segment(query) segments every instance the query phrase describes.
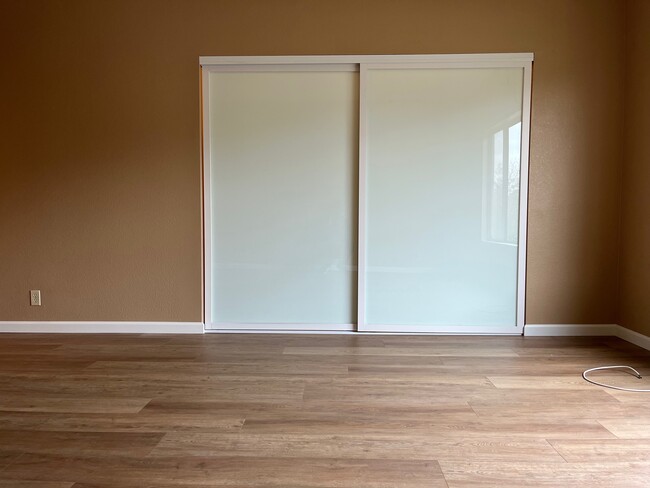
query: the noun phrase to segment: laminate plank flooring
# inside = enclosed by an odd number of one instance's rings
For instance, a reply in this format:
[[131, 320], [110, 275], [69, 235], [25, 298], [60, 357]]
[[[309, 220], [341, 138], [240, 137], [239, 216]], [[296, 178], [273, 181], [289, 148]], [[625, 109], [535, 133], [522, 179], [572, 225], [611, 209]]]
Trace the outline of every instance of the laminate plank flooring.
[[40, 481], [18, 480], [0, 480], [0, 488], [70, 488], [77, 485], [71, 482], [54, 482]]
[[[176, 488], [180, 487], [281, 488], [560, 487], [650, 487], [650, 394], [618, 392], [588, 384], [579, 377], [584, 369], [614, 362], [630, 365], [650, 375], [650, 352], [615, 338], [559, 338], [345, 335], [88, 335], [6, 334], [0, 336], [0, 488]], [[649, 380], [608, 372], [599, 375], [604, 381], [645, 388]]]
[[171, 433], [152, 451], [151, 456], [225, 456], [235, 454], [239, 456], [254, 456], [263, 453], [266, 457], [279, 458], [300, 458], [304, 457], [346, 459], [357, 459], [448, 460], [465, 461], [468, 456], [475, 460], [490, 461], [507, 461], [517, 455], [521, 461], [546, 462], [565, 462], [561, 455], [544, 439], [536, 439], [514, 440], [510, 439], [474, 440], [437, 440], [432, 436], [414, 433], [408, 436], [397, 434], [377, 435], [365, 434], [361, 437], [357, 433], [336, 435], [248, 434], [242, 433], [216, 436], [202, 433]]
[[152, 457], [70, 456], [26, 454], [0, 472], [1, 476], [10, 479], [24, 479], [40, 481], [68, 481], [72, 479], [82, 479], [84, 483], [105, 485], [113, 487], [171, 486], [240, 487], [348, 487], [359, 486], [375, 488], [388, 488], [443, 487], [447, 486], [437, 461], [332, 459], [302, 457], [299, 461], [291, 458], [211, 456]]
[[85, 398], [77, 396], [60, 397], [54, 396], [43, 396], [21, 395], [20, 391], [15, 390], [8, 396], [5, 392], [0, 399], [0, 412], [58, 412], [81, 413], [103, 413], [107, 414], [120, 413], [138, 413], [151, 400], [140, 398], [116, 398], [108, 396], [101, 398]]
[[[615, 418], [613, 419], [607, 418], [599, 420], [599, 423], [613, 433], [619, 438], [624, 439], [650, 439], [650, 419], [646, 416], [642, 417], [636, 416], [637, 417], [621, 418]], [[650, 451], [649, 454], [649, 462], [650, 460]]]
[[649, 462], [650, 444], [650, 439], [628, 440], [630, 439], [612, 439], [604, 440], [553, 440], [549, 441], [550, 445], [568, 462], [573, 463], [579, 463], [584, 462], [588, 463], [611, 462]]
[[440, 461], [441, 468], [450, 488], [496, 487], [503, 488], [551, 487], [610, 488], [647, 488], [650, 477], [650, 463], [623, 462], [571, 463], [561, 464], [525, 463], [448, 462]]

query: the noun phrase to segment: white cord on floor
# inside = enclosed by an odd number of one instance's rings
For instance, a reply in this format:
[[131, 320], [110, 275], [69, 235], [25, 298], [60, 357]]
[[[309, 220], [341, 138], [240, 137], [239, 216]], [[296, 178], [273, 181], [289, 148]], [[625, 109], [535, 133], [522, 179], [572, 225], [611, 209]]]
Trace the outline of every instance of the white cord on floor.
[[624, 366], [607, 366], [591, 368], [584, 371], [582, 375], [583, 379], [590, 383], [600, 386], [614, 389], [619, 390], [633, 392], [650, 392], [650, 389], [636, 389], [620, 387], [606, 384], [595, 381], [588, 378], [587, 374], [593, 371], [599, 370], [618, 369], [628, 369], [632, 371], [635, 376], [639, 379], [643, 378], [642, 377], [637, 370], [629, 366]]

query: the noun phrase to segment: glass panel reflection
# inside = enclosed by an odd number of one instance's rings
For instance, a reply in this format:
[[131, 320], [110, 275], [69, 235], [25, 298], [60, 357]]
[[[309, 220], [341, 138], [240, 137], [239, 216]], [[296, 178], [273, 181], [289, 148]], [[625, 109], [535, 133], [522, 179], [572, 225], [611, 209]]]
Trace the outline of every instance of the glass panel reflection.
[[367, 166], [366, 320], [368, 324], [423, 325], [475, 325], [516, 326], [518, 207], [523, 69], [484, 69], [370, 69], [367, 78], [368, 157]]

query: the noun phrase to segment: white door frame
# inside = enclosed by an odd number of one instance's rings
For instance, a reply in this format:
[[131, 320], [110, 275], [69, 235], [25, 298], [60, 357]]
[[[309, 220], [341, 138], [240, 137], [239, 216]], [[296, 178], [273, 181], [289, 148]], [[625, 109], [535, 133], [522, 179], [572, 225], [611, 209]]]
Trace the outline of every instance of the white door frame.
[[[494, 54], [383, 55], [266, 56], [200, 56], [199, 63], [201, 68], [203, 199], [203, 272], [204, 292], [203, 297], [205, 329], [227, 331], [239, 330], [316, 331], [350, 331], [399, 332], [453, 334], [499, 334], [522, 335], [525, 322], [526, 268], [530, 129], [532, 66], [534, 53], [498, 53]], [[516, 327], [451, 325], [440, 326], [430, 325], [367, 325], [365, 316], [366, 220], [366, 107], [365, 97], [366, 73], [369, 68], [523, 68], [523, 80], [519, 221]], [[360, 71], [359, 108], [359, 140], [358, 301], [357, 324], [320, 325], [316, 324], [212, 324], [212, 258], [210, 166], [211, 158], [209, 109], [210, 105], [209, 74], [215, 71], [261, 71], [321, 70], [326, 71], [355, 70]]]

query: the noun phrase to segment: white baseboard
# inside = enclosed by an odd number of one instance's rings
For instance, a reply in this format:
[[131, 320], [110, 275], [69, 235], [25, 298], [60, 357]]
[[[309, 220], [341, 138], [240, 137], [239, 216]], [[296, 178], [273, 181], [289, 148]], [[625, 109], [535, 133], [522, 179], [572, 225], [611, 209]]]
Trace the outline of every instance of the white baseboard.
[[[122, 333], [183, 334], [204, 334], [203, 322], [136, 322], [116, 321], [112, 322], [56, 321], [0, 321], [0, 333]], [[524, 329], [524, 336], [615, 336], [650, 351], [650, 337], [624, 327], [614, 324], [527, 324]], [[362, 335], [362, 334], [377, 335], [389, 334], [385, 332], [353, 332], [342, 326], [339, 331], [304, 331], [308, 333], [332, 333]], [[258, 333], [273, 331], [267, 330], [230, 330], [208, 329], [204, 332]], [[280, 331], [274, 333], [297, 333], [298, 331], [288, 330]], [[393, 333], [397, 335], [408, 335], [413, 333]]]
[[527, 324], [524, 329], [524, 336], [612, 336], [620, 338], [645, 349], [650, 350], [650, 337], [616, 324], [596, 324], [592, 325], [584, 324]]
[[613, 336], [617, 335], [617, 330], [618, 326], [614, 324], [526, 324], [524, 328], [524, 336]]
[[650, 350], [650, 337], [647, 336], [627, 328], [621, 326], [617, 326], [616, 335], [618, 337], [629, 342], [645, 349]]
[[0, 333], [120, 333], [141, 333], [164, 334], [202, 334], [204, 331], [202, 322], [138, 322], [116, 321], [112, 322], [98, 321], [0, 321]]

